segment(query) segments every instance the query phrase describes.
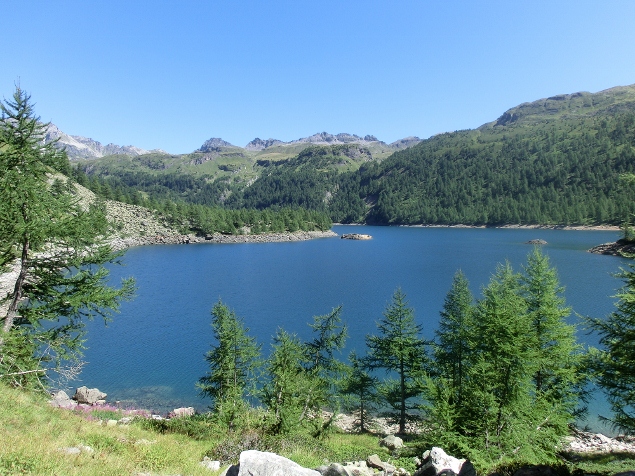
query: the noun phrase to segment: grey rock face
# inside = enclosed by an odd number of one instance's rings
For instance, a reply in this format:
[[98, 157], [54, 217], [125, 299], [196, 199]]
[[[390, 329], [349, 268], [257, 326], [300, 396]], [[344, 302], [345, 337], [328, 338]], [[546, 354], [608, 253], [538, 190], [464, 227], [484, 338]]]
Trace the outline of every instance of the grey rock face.
[[272, 146], [277, 145], [281, 145], [285, 142], [275, 139], [271, 139], [263, 140], [259, 138], [255, 138], [255, 139], [248, 143], [245, 147], [246, 150], [255, 151], [260, 151]]
[[108, 394], [101, 392], [98, 388], [88, 389], [85, 385], [76, 389], [76, 393], [73, 397], [74, 400], [81, 404], [88, 404], [92, 405], [96, 403], [100, 400], [104, 400]]
[[60, 149], [65, 149], [70, 159], [89, 159], [102, 157], [108, 155], [128, 155], [135, 156], [149, 153], [150, 151], [134, 146], [121, 146], [111, 143], [104, 146], [99, 142], [93, 139], [80, 136], [72, 136], [65, 133], [53, 124], [49, 124], [45, 132], [44, 139], [45, 143], [56, 141], [55, 146]]
[[232, 144], [220, 138], [211, 138], [205, 141], [198, 151], [201, 152], [209, 152], [214, 150], [219, 147], [233, 147]]
[[241, 452], [239, 467], [238, 476], [279, 476], [283, 475], [288, 476], [320, 476], [320, 473], [314, 470], [304, 468], [296, 463], [288, 459], [273, 453], [256, 451], [255, 449]]

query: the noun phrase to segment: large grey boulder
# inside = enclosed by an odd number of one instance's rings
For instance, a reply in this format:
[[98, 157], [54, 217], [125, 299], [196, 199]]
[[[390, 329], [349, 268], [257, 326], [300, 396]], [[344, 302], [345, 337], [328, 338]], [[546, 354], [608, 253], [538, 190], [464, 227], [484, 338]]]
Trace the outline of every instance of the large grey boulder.
[[77, 406], [77, 402], [73, 401], [64, 391], [60, 390], [52, 395], [52, 399], [50, 400], [50, 404], [54, 407], [62, 408], [66, 408], [68, 409], [73, 408]]
[[84, 404], [88, 404], [92, 405], [106, 398], [107, 394], [102, 392], [98, 388], [88, 389], [85, 385], [76, 389], [76, 392], [73, 398], [77, 403]]
[[394, 451], [403, 447], [403, 440], [395, 435], [389, 435], [379, 441], [379, 445], [386, 448], [391, 451]]
[[431, 450], [424, 452], [421, 466], [415, 471], [414, 476], [437, 476], [441, 475], [450, 476], [454, 475], [469, 476], [477, 476], [472, 464], [464, 459], [458, 459], [445, 453], [443, 449], [434, 446]]
[[[255, 449], [241, 452], [237, 475], [244, 476], [320, 476], [319, 472], [314, 470], [305, 468], [288, 459], [273, 453], [256, 451]], [[231, 468], [226, 473], [230, 475]]]

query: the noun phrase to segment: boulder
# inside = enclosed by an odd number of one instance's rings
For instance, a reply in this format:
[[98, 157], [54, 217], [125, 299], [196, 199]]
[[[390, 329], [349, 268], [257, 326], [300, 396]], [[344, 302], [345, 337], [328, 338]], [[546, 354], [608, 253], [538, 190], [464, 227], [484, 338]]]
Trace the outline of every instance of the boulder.
[[92, 405], [96, 403], [100, 400], [105, 400], [107, 394], [102, 392], [98, 388], [88, 389], [85, 385], [76, 389], [76, 392], [73, 398], [78, 403], [80, 403]]
[[448, 476], [454, 475], [469, 476], [476, 476], [473, 466], [464, 459], [458, 459], [446, 454], [444, 450], [434, 446], [431, 450], [425, 452], [422, 456], [423, 460], [420, 467], [415, 471], [414, 476], [438, 476], [442, 474]]
[[395, 450], [403, 447], [403, 440], [395, 435], [389, 435], [379, 441], [379, 445], [386, 448], [391, 451], [395, 451]]
[[208, 457], [206, 455], [200, 463], [200, 465], [207, 469], [214, 471], [218, 471], [220, 468], [220, 462], [215, 460], [212, 460]]
[[386, 473], [394, 473], [396, 469], [394, 466], [389, 463], [383, 462], [381, 460], [377, 454], [373, 454], [367, 458], [366, 463], [368, 467], [377, 469]]
[[527, 244], [542, 245], [546, 245], [547, 243], [545, 240], [541, 239], [533, 239], [526, 242]]
[[180, 407], [182, 408], [177, 408], [170, 412], [169, 416], [172, 418], [176, 418], [193, 416], [195, 413], [195, 409], [192, 407]]
[[[241, 452], [238, 468], [237, 476], [276, 476], [280, 475], [291, 476], [320, 476], [319, 472], [314, 470], [305, 468], [288, 459], [273, 453], [256, 451], [255, 449]], [[226, 473], [229, 476], [233, 473], [231, 466]]]
[[73, 401], [64, 391], [60, 391], [53, 394], [50, 403], [53, 407], [64, 408], [73, 408], [77, 406], [77, 402]]

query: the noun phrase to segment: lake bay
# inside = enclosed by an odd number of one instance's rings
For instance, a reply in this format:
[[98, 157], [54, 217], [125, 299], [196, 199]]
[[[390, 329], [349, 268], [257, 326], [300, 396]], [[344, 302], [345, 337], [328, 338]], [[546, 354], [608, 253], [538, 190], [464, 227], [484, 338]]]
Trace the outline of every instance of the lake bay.
[[[628, 264], [626, 259], [587, 253], [592, 246], [617, 239], [619, 232], [547, 230], [345, 226], [333, 226], [335, 233], [365, 233], [374, 236], [369, 242], [329, 238], [300, 242], [278, 243], [173, 245], [139, 247], [128, 250], [123, 260], [126, 265], [112, 267], [113, 283], [122, 277], [135, 276], [138, 285], [137, 298], [121, 305], [121, 311], [106, 328], [101, 321], [89, 322], [85, 367], [77, 384], [100, 388], [107, 392], [109, 402], [115, 400], [164, 412], [183, 405], [205, 410], [208, 402], [199, 397], [194, 383], [207, 372], [204, 356], [213, 342], [210, 309], [220, 299], [243, 318], [267, 356], [277, 327], [309, 339], [311, 317], [328, 313], [336, 306], [343, 305], [342, 316], [348, 327], [349, 339], [343, 360], [353, 348], [363, 355], [365, 334], [376, 332], [376, 323], [398, 286], [405, 292], [426, 339], [433, 339], [444, 300], [456, 271], [461, 269], [469, 280], [473, 294], [479, 299], [481, 287], [487, 284], [497, 265], [508, 260], [518, 272], [533, 246], [525, 243], [533, 238], [546, 240], [543, 250], [557, 269], [567, 302], [573, 309], [570, 323], [580, 322], [576, 315], [603, 317], [614, 310], [614, 294], [622, 283], [612, 275]], [[589, 423], [593, 426], [598, 413], [608, 413], [603, 398], [597, 395], [590, 405]], [[579, 331], [579, 340], [594, 345], [598, 338]]]

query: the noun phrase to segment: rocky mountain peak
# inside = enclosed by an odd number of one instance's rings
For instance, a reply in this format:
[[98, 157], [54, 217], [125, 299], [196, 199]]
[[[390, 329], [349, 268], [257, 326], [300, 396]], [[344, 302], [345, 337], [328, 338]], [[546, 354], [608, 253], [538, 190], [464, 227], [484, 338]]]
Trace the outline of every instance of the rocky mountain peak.
[[209, 152], [214, 150], [220, 147], [234, 147], [232, 144], [220, 138], [214, 138], [214, 137], [205, 141], [201, 147], [196, 151], [201, 152]]
[[105, 146], [93, 139], [80, 136], [71, 136], [63, 132], [55, 125], [50, 123], [45, 131], [44, 140], [45, 143], [56, 141], [55, 146], [60, 149], [65, 149], [70, 160], [99, 158], [108, 155], [122, 154], [135, 156], [149, 153], [149, 151], [135, 146], [121, 146], [111, 143]]
[[263, 140], [259, 138], [255, 138], [246, 145], [245, 148], [246, 150], [255, 151], [260, 151], [267, 148], [276, 145], [280, 145], [285, 143], [279, 140], [270, 138], [266, 140]]

